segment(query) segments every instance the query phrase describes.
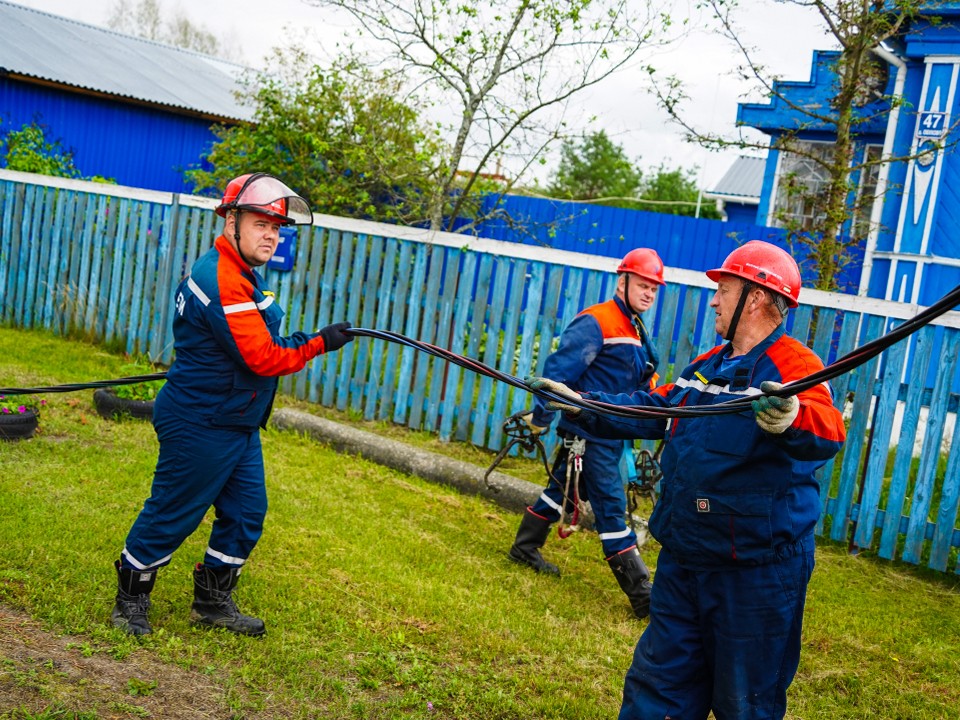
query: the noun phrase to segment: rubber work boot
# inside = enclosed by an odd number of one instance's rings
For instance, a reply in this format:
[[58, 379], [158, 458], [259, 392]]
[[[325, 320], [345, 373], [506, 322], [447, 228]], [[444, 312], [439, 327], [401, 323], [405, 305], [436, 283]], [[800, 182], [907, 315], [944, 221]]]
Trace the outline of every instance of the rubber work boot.
[[527, 565], [538, 572], [550, 575], [559, 575], [560, 571], [557, 566], [544, 560], [539, 550], [544, 544], [550, 531], [551, 522], [533, 512], [530, 507], [527, 507], [522, 519], [516, 535], [515, 541], [509, 552], [509, 557], [516, 562]]
[[147, 617], [150, 606], [149, 596], [156, 580], [157, 569], [147, 570], [140, 570], [122, 567], [118, 559], [114, 564], [117, 572], [118, 580], [118, 588], [115, 604], [111, 616], [113, 626], [124, 630], [131, 635], [139, 636], [151, 633], [152, 629]]
[[253, 636], [265, 635], [265, 625], [260, 619], [241, 613], [232, 597], [232, 593], [236, 586], [241, 568], [226, 566], [211, 567], [198, 563], [193, 573], [195, 596], [191, 610], [190, 621], [195, 624], [212, 627], [221, 627], [238, 634]]
[[645, 618], [649, 615], [651, 590], [650, 573], [636, 547], [636, 545], [607, 559], [610, 566], [621, 588], [628, 598], [635, 615], [639, 619]]

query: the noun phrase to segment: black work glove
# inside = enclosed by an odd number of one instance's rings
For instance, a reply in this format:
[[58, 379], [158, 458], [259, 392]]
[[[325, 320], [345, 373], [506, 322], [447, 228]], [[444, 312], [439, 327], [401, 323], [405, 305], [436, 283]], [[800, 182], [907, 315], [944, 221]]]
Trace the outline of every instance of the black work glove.
[[349, 342], [353, 340], [353, 336], [344, 333], [343, 331], [351, 327], [351, 323], [347, 322], [342, 322], [323, 327], [318, 331], [324, 343], [324, 353], [331, 352], [340, 349]]

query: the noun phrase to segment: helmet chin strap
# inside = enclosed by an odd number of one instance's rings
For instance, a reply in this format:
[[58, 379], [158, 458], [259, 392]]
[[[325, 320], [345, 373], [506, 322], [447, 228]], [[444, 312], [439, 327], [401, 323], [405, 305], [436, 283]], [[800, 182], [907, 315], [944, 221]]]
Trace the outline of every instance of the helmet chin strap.
[[626, 307], [631, 314], [635, 316], [640, 315], [632, 306], [629, 299], [629, 278], [631, 273], [626, 272], [623, 273], [624, 279], [624, 294], [623, 300]]
[[750, 282], [744, 282], [741, 291], [740, 297], [732, 318], [724, 337], [725, 340], [732, 342], [744, 307], [748, 296], [752, 286]]
[[235, 226], [234, 231], [234, 238], [236, 246], [236, 249], [242, 260], [251, 268], [258, 266], [245, 256], [241, 248], [240, 223], [240, 210], [235, 210], [234, 213]]

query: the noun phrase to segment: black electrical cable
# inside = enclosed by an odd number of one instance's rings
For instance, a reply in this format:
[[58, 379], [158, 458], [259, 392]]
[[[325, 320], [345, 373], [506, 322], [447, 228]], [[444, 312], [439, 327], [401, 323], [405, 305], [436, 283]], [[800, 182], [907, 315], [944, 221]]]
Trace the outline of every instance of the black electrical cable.
[[[635, 419], [664, 419], [737, 413], [749, 409], [751, 402], [762, 396], [790, 397], [852, 370], [919, 329], [941, 315], [960, 304], [960, 285], [942, 298], [890, 332], [855, 349], [819, 371], [785, 385], [776, 391], [744, 397], [710, 405], [685, 406], [622, 406], [581, 398], [572, 398], [543, 389], [533, 389], [521, 379], [449, 350], [390, 331], [360, 328], [345, 329], [344, 334], [368, 337], [396, 343], [433, 355], [453, 364], [535, 394], [546, 400], [597, 413]], [[160, 380], [167, 376], [165, 372], [116, 379], [32, 388], [0, 388], [0, 395], [20, 395], [42, 393], [58, 393]]]
[[465, 368], [488, 376], [537, 395], [547, 400], [602, 414], [638, 419], [664, 419], [738, 413], [749, 409], [753, 401], [762, 396], [790, 397], [848, 372], [876, 356], [892, 345], [918, 330], [936, 318], [960, 304], [960, 285], [939, 300], [890, 332], [855, 349], [819, 371], [787, 384], [775, 391], [735, 399], [710, 405], [684, 406], [622, 406], [581, 398], [572, 398], [542, 389], [533, 389], [518, 378], [442, 348], [388, 331], [353, 328], [345, 330], [347, 334], [377, 338], [409, 346], [436, 356]]
[[80, 383], [30, 388], [0, 388], [0, 395], [20, 395], [46, 393], [62, 393], [82, 390], [130, 384], [165, 379], [167, 372], [155, 373], [108, 380], [92, 381]]

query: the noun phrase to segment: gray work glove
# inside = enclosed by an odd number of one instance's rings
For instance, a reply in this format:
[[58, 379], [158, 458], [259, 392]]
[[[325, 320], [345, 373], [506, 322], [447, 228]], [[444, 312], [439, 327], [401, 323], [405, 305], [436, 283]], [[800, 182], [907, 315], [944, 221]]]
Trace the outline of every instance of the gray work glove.
[[[751, 404], [756, 416], [756, 422], [761, 429], [770, 434], [781, 434], [791, 426], [799, 413], [800, 404], [796, 396], [792, 396], [784, 398], [773, 396], [765, 396], [754, 400]], [[762, 381], [760, 388], [762, 392], [775, 392], [783, 387], [781, 383], [770, 381]]]
[[536, 425], [533, 421], [533, 412], [529, 412], [521, 416], [521, 418], [534, 436], [539, 436], [548, 430], [548, 427]]
[[[579, 400], [581, 396], [562, 383], [541, 377], [526, 377], [524, 383], [533, 390], [545, 390], [561, 396]], [[551, 400], [545, 404], [546, 409], [552, 411], [559, 411], [572, 416], [580, 415], [581, 408]]]

